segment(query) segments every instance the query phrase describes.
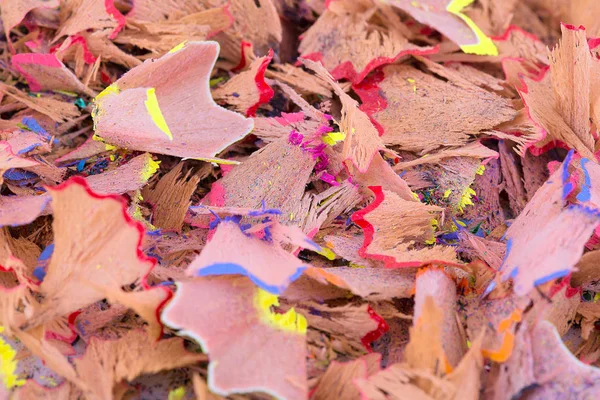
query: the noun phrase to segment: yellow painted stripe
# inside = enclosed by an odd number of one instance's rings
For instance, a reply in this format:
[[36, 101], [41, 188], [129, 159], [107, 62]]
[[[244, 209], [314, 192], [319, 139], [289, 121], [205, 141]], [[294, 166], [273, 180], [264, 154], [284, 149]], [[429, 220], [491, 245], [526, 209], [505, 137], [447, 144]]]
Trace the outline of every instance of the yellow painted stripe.
[[187, 42], [187, 40], [185, 40], [179, 44], [171, 49], [168, 53], [174, 53], [180, 50], [185, 47], [185, 45]]
[[[5, 341], [3, 337], [0, 337], [0, 381], [4, 386], [6, 388], [10, 389], [14, 387], [25, 385], [25, 380], [19, 378], [17, 374], [17, 363], [16, 358], [17, 354], [16, 350], [11, 347], [10, 344]], [[0, 333], [4, 331], [4, 327], [0, 326]]]
[[474, 33], [478, 39], [478, 43], [470, 45], [461, 45], [460, 47], [465, 53], [481, 55], [485, 55], [498, 56], [498, 50], [493, 41], [467, 16], [461, 12], [466, 7], [474, 2], [474, 0], [453, 0], [447, 6], [446, 10], [460, 18], [465, 22]]
[[148, 112], [156, 126], [164, 133], [166, 134], [170, 141], [174, 140], [172, 134], [162, 113], [157, 99], [156, 92], [155, 88], [151, 88], [147, 90], [147, 99], [145, 102], [146, 107]]
[[106, 96], [110, 94], [119, 94], [120, 90], [116, 84], [117, 83], [114, 83], [109, 86], [105, 88], [102, 92], [97, 95], [94, 100], [96, 103], [101, 99]]
[[190, 159], [208, 162], [224, 165], [239, 165], [242, 163], [234, 160], [230, 160], [218, 158], [201, 158], [203, 157], [197, 158], [193, 158], [185, 157], [187, 158], [183, 158], [183, 160], [187, 160]]

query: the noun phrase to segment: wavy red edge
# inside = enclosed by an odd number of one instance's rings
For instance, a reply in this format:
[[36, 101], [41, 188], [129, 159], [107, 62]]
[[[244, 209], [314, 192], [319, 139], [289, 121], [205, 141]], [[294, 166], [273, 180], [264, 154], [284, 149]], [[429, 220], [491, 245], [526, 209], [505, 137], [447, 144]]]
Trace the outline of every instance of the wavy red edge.
[[[542, 147], [536, 147], [535, 143], [542, 141], [549, 135], [545, 129], [532, 119], [529, 106], [523, 95], [524, 94], [528, 94], [529, 87], [525, 82], [523, 74], [519, 78], [521, 88], [516, 88], [522, 101], [530, 121], [534, 125], [543, 133], [543, 137], [537, 142], [529, 144], [526, 148], [533, 156], [538, 156], [556, 147], [570, 149], [567, 145], [561, 142], [554, 140]], [[537, 75], [528, 77], [535, 82], [541, 82], [550, 70], [550, 66], [545, 66]]]
[[63, 65], [54, 54], [24, 53], [13, 55], [11, 62], [14, 68], [26, 79], [31, 91], [38, 92], [41, 90], [41, 84], [30, 74], [25, 71], [22, 67], [23, 64], [31, 64], [45, 66], [53, 68], [61, 68]]
[[[365, 74], [362, 79], [353, 82], [353, 89], [359, 97], [362, 103], [359, 109], [368, 115], [372, 123], [377, 129], [381, 137], [385, 132], [383, 126], [374, 119], [373, 114], [385, 110], [388, 106], [387, 101], [380, 93], [379, 83], [383, 81], [385, 77], [382, 70], [376, 70], [379, 67], [389, 63], [384, 63], [377, 65]], [[507, 41], [510, 35], [514, 30], [522, 33], [526, 36], [535, 41], [541, 42], [536, 36], [515, 25], [510, 25], [502, 35], [490, 38], [495, 41]], [[315, 61], [322, 61], [322, 53], [311, 53], [302, 57]], [[410, 54], [423, 55], [434, 54], [439, 51], [439, 45], [428, 52], [420, 54], [418, 52], [406, 51]], [[344, 64], [351, 62], [347, 61], [335, 68], [343, 69]], [[367, 77], [368, 73], [374, 70], [376, 72], [372, 75]], [[373, 59], [365, 69], [366, 70], [373, 62], [378, 59]], [[331, 73], [335, 78], [334, 69]], [[401, 57], [402, 55], [397, 56], [397, 58]], [[599, 38], [598, 44], [600, 44]], [[548, 69], [549, 67], [543, 68]]]
[[246, 52], [247, 50], [252, 48], [252, 43], [244, 40], [241, 41], [240, 50], [240, 60], [239, 62], [231, 71], [236, 73], [242, 70], [242, 69], [246, 67]]
[[587, 40], [590, 50], [593, 50], [600, 46], [600, 38], [591, 38]]
[[[383, 56], [374, 58], [365, 66], [361, 72], [357, 72], [352, 62], [348, 60], [343, 62], [330, 71], [329, 71], [335, 80], [339, 80], [346, 79], [352, 82], [353, 85], [357, 85], [365, 79], [369, 73], [382, 66], [394, 63], [404, 56], [413, 55], [425, 56], [426, 55], [436, 54], [439, 50], [439, 44], [429, 49], [422, 50], [416, 49], [410, 49], [399, 52], [395, 57], [385, 57]], [[301, 55], [302, 58], [322, 63], [323, 55], [320, 51]]]
[[[528, 87], [524, 80], [524, 76], [520, 74], [519, 79], [521, 88], [515, 86], [523, 103], [529, 119], [542, 133], [543, 137], [537, 142], [529, 144], [526, 148], [533, 156], [538, 156], [554, 148], [562, 148], [567, 150], [571, 150], [569, 146], [562, 142], [555, 140], [541, 147], [534, 146], [541, 141], [543, 141], [547, 136], [547, 131], [531, 118], [530, 108], [521, 93], [528, 94]], [[492, 40], [507, 40], [511, 31], [519, 31], [521, 32], [533, 40], [541, 42], [536, 36], [514, 25], [510, 25], [502, 36], [498, 37], [492, 37]], [[549, 65], [541, 67], [540, 73], [529, 77], [533, 82], [540, 82], [543, 80], [550, 69]], [[579, 27], [561, 22], [561, 26], [573, 31], [584, 30], [585, 32], [585, 28], [582, 24]], [[600, 45], [600, 39], [588, 39], [588, 45], [591, 49], [599, 45]]]
[[126, 23], [126, 19], [124, 15], [117, 9], [114, 3], [115, 0], [105, 0], [104, 3], [106, 12], [113, 18], [117, 21], [117, 25], [113, 31], [109, 36], [109, 39], [115, 39], [118, 34], [124, 27]]
[[359, 256], [376, 260], [383, 261], [385, 268], [393, 268], [418, 267], [429, 264], [462, 267], [461, 264], [440, 260], [428, 260], [427, 262], [417, 261], [397, 262], [394, 257], [380, 254], [367, 253], [368, 248], [374, 239], [375, 227], [365, 219], [365, 216], [378, 207], [383, 201], [385, 197], [381, 186], [368, 186], [375, 196], [374, 201], [361, 210], [354, 212], [351, 218], [355, 224], [362, 228], [364, 235], [363, 245], [358, 251]]
[[223, 7], [222, 5], [223, 11], [226, 15], [228, 17], [229, 21], [228, 25], [225, 28], [221, 29], [217, 29], [208, 33], [206, 37], [207, 40], [212, 38], [218, 34], [225, 31], [233, 26], [235, 19], [230, 10], [229, 11], [230, 2], [227, 2]]
[[575, 295], [579, 295], [582, 291], [581, 287], [575, 287], [571, 286], [571, 281], [572, 273], [570, 273], [559, 282], [554, 284], [550, 287], [549, 294], [550, 299], [566, 286], [565, 297], [567, 298], [571, 298], [575, 296]]
[[[89, 65], [95, 63], [97, 59], [89, 49], [86, 38], [78, 34], [74, 35], [68, 37], [64, 42], [69, 41], [67, 48], [65, 50], [73, 46], [78, 44], [82, 46], [83, 52], [83, 58], [85, 63]], [[50, 48], [50, 53], [54, 54], [62, 44], [56, 44]]]
[[368, 353], [373, 353], [372, 343], [382, 337], [385, 333], [389, 331], [389, 327], [385, 320], [373, 310], [369, 304], [367, 311], [371, 319], [375, 321], [378, 325], [376, 329], [369, 332], [361, 338], [361, 342], [366, 349]]
[[506, 29], [502, 34], [503, 35], [495, 36], [490, 36], [490, 39], [494, 41], [507, 41], [510, 35], [513, 31], [517, 31], [522, 33], [527, 37], [535, 41], [541, 42], [541, 41], [535, 34], [531, 33], [520, 27], [515, 25], [509, 25]]
[[75, 328], [75, 321], [77, 317], [83, 312], [79, 310], [71, 313], [68, 317], [68, 328], [71, 332], [70, 336], [64, 336], [60, 334], [53, 331], [45, 331], [45, 339], [52, 339], [64, 342], [70, 345], [77, 337], [77, 332]]
[[385, 77], [384, 70], [379, 69], [358, 84], [353, 84], [352, 88], [359, 97], [362, 103], [359, 107], [359, 110], [363, 111], [369, 118], [371, 122], [378, 132], [380, 137], [384, 134], [384, 127], [374, 118], [374, 114], [388, 108], [387, 99], [380, 94], [380, 90], [379, 83], [383, 81]]
[[265, 72], [269, 64], [273, 60], [274, 53], [272, 49], [270, 49], [268, 54], [263, 61], [262, 61], [254, 78], [255, 83], [257, 89], [259, 93], [259, 98], [257, 102], [249, 108], [246, 112], [246, 117], [255, 117], [258, 109], [261, 104], [267, 103], [271, 100], [274, 95], [274, 91], [265, 81]]
[[167, 297], [158, 305], [155, 314], [156, 319], [161, 329], [160, 335], [157, 340], [161, 338], [164, 332], [164, 326], [160, 318], [161, 311], [165, 305], [173, 296], [172, 290], [164, 286], [157, 286], [153, 287], [148, 285], [147, 279], [152, 270], [155, 266], [157, 262], [155, 258], [145, 255], [142, 249], [143, 239], [145, 234], [145, 230], [142, 224], [131, 217], [127, 212], [127, 201], [122, 195], [108, 194], [100, 194], [93, 191], [89, 186], [86, 180], [80, 176], [76, 176], [54, 187], [45, 187], [50, 192], [58, 192], [64, 190], [72, 185], [79, 185], [93, 198], [102, 200], [109, 199], [120, 203], [123, 217], [126, 223], [138, 231], [138, 240], [136, 248], [137, 257], [141, 262], [151, 264], [141, 280], [141, 284], [144, 291], [149, 290], [163, 290]]

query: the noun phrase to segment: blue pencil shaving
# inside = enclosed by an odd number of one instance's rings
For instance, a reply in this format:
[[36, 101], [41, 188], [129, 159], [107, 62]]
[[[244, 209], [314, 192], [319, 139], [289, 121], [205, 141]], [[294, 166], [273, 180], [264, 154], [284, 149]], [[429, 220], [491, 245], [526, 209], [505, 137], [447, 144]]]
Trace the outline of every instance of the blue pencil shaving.
[[18, 151], [17, 154], [20, 155], [25, 154], [42, 145], [40, 143], [36, 143], [29, 146]]
[[276, 286], [278, 285], [269, 285], [253, 274], [249, 272], [241, 265], [234, 263], [216, 263], [207, 266], [197, 271], [196, 275], [199, 277], [209, 276], [230, 275], [240, 275], [247, 276], [251, 281], [262, 289], [272, 294], [279, 295], [286, 289], [289, 284], [299, 278], [307, 267], [303, 266], [299, 267], [294, 274], [290, 277], [288, 282], [284, 285]]
[[[51, 135], [43, 129], [35, 119], [31, 117], [25, 117], [22, 119], [22, 123], [31, 131], [37, 134], [41, 137], [47, 141], [49, 141], [52, 139], [52, 135]], [[54, 139], [54, 143], [58, 143], [58, 139]]]
[[583, 202], [588, 202], [591, 198], [591, 178], [587, 169], [586, 165], [590, 160], [586, 158], [583, 158], [579, 161], [584, 174], [584, 180], [581, 191], [576, 197], [578, 201]]
[[278, 209], [267, 209], [266, 206], [264, 199], [262, 201], [261, 207], [262, 205], [261, 210], [257, 210], [248, 212], [248, 216], [257, 217], [263, 216], [266, 215], [280, 215], [283, 213]]
[[534, 281], [534, 286], [538, 286], [551, 281], [557, 279], [567, 276], [570, 272], [570, 270], [566, 269], [564, 270], [560, 270], [552, 273], [544, 277], [538, 279]]
[[571, 149], [565, 158], [562, 166], [563, 170], [562, 173], [563, 191], [562, 198], [564, 201], [569, 194], [570, 194], [573, 189], [573, 184], [569, 182], [570, 175], [568, 169], [570, 163], [574, 153]]

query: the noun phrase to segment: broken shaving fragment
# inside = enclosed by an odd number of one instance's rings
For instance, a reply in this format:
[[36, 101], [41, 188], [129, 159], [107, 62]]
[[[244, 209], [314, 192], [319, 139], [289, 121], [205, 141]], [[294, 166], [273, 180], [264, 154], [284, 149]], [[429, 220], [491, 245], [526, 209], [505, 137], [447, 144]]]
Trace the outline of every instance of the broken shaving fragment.
[[507, 295], [503, 297], [491, 299], [482, 299], [480, 295], [471, 295], [460, 299], [459, 304], [463, 305], [460, 310], [462, 315], [466, 318], [466, 332], [468, 340], [474, 340], [484, 333], [483, 344], [483, 352], [484, 356], [495, 362], [505, 362], [512, 354], [515, 337], [515, 331], [523, 315], [522, 310], [528, 306], [529, 298], [520, 298], [515, 295]]
[[303, 219], [304, 216], [293, 214], [295, 210], [299, 209], [301, 200], [319, 154], [295, 144], [290, 143], [287, 137], [282, 137], [252, 154], [243, 164], [236, 166], [220, 180], [214, 183], [211, 188], [211, 192], [203, 199], [203, 203], [213, 206], [225, 207], [244, 207], [254, 209], [260, 209], [263, 203], [268, 207], [280, 210], [285, 222], [291, 224]]
[[273, 70], [266, 70], [265, 75], [270, 78], [278, 80], [294, 88], [299, 93], [303, 95], [315, 94], [330, 98], [332, 93], [328, 85], [314, 79], [312, 75], [301, 68], [290, 64], [273, 64], [272, 66]]
[[328, 334], [335, 346], [341, 352], [353, 356], [363, 355], [365, 351], [372, 352], [371, 344], [381, 338], [389, 329], [384, 319], [375, 312], [368, 303], [359, 304], [353, 303], [337, 306], [331, 306], [312, 301], [304, 301], [300, 306], [307, 311], [306, 316], [309, 325], [312, 329], [308, 331], [310, 341], [312, 333], [324, 332]]
[[145, 278], [156, 262], [141, 252], [141, 243], [144, 231], [141, 225], [130, 218], [126, 211], [125, 201], [122, 197], [107, 195], [100, 195], [91, 191], [85, 180], [80, 177], [75, 177], [64, 183], [49, 190], [53, 203], [54, 218], [53, 222], [54, 240], [54, 251], [39, 291], [45, 295], [44, 300], [34, 316], [26, 324], [31, 327], [39, 325], [58, 316], [62, 316], [88, 305], [105, 297], [104, 293], [90, 288], [84, 283], [89, 282], [101, 288], [118, 290], [122, 286], [137, 282], [145, 283]]
[[[189, 276], [230, 275], [235, 274], [244, 275], [263, 290], [277, 295], [282, 293], [288, 285], [300, 276], [306, 267], [302, 261], [286, 251], [276, 242], [267, 238], [262, 239], [252, 236], [242, 230], [243, 228], [234, 221], [222, 221], [217, 227], [214, 235], [199, 255], [189, 266], [186, 272]], [[270, 228], [264, 228], [266, 234]], [[306, 237], [306, 246], [310, 245]]]
[[[567, 348], [552, 324], [546, 321], [539, 321], [533, 326], [521, 325], [520, 334], [515, 344], [515, 351], [508, 365], [509, 369], [507, 374], [502, 374], [501, 379], [496, 384], [497, 398], [503, 398], [508, 393], [521, 393], [529, 399], [568, 398], [578, 399], [583, 398], [594, 398], [600, 395], [600, 388], [597, 384], [600, 374], [597, 368], [585, 364], [578, 360]], [[514, 379], [521, 376], [527, 376], [528, 380], [522, 380]]]
[[590, 102], [595, 105], [595, 99], [590, 99], [591, 76], [590, 71], [592, 64], [591, 56], [585, 36], [585, 29], [575, 29], [565, 25], [561, 25], [562, 39], [551, 54], [550, 68], [535, 78], [522, 77], [523, 86], [519, 91], [531, 119], [546, 135], [544, 139], [536, 144], [535, 150], [541, 151], [562, 143], [575, 150], [584, 157], [593, 159], [594, 141], [589, 125], [590, 115]]
[[585, 253], [579, 260], [571, 277], [571, 284], [574, 288], [583, 286], [584, 290], [587, 284], [592, 284], [596, 281], [600, 281], [600, 270], [597, 265], [600, 265], [600, 250], [595, 250]]
[[9, 96], [19, 102], [36, 111], [49, 117], [54, 121], [59, 123], [70, 122], [75, 118], [80, 116], [81, 113], [73, 103], [59, 100], [49, 97], [42, 96], [40, 97], [31, 97], [15, 87], [6, 85], [0, 82], [0, 92]]
[[[414, 285], [415, 271], [408, 269], [388, 269], [373, 267], [365, 267], [358, 265], [347, 267], [335, 267], [327, 268], [323, 270], [328, 276], [333, 275], [336, 279], [327, 278], [326, 281], [342, 288], [346, 288], [356, 295], [371, 301], [391, 300], [393, 298], [408, 298], [412, 296], [414, 289]], [[344, 284], [340, 285], [339, 279]], [[306, 272], [310, 275], [315, 273]]]
[[[415, 288], [414, 329], [420, 329], [420, 319], [424, 312], [428, 299], [432, 299], [441, 313], [441, 317], [437, 322], [439, 326], [434, 329], [439, 329], [440, 335], [436, 340], [441, 344], [444, 356], [439, 367], [445, 369], [448, 373], [459, 363], [466, 351], [465, 344], [458, 322], [456, 311], [456, 304], [457, 300], [456, 291], [456, 285], [453, 279], [448, 276], [442, 269], [428, 268], [418, 272], [416, 277]], [[407, 360], [411, 360], [417, 362], [418, 357], [411, 359], [407, 352]], [[434, 365], [428, 365], [428, 367], [433, 369]]]
[[269, 64], [273, 58], [273, 52], [271, 49], [268, 55], [254, 60], [248, 69], [236, 75], [220, 87], [213, 91], [213, 97], [218, 101], [222, 101], [233, 106], [236, 111], [244, 113], [247, 117], [254, 117], [259, 106], [269, 102], [274, 95], [274, 91], [265, 81], [265, 72]]
[[114, 147], [104, 143], [93, 136], [91, 136], [82, 144], [78, 147], [74, 149], [66, 154], [56, 159], [55, 162], [56, 164], [67, 163], [76, 160], [81, 159], [85, 159], [104, 152], [109, 151], [114, 149]]
[[92, 175], [85, 178], [89, 187], [97, 193], [106, 194], [121, 194], [134, 191], [140, 189], [146, 185], [149, 180], [158, 170], [159, 166], [158, 162], [154, 161], [149, 153], [145, 153], [134, 158], [128, 162], [112, 170], [106, 171], [100, 174]]
[[[273, 0], [218, 0], [219, 5], [223, 6], [227, 5], [233, 19], [233, 25], [213, 38], [222, 45], [222, 57], [234, 63], [243, 67], [245, 46], [250, 45], [257, 55], [266, 55], [271, 48], [278, 52], [280, 43], [282, 39], [282, 28], [280, 19], [275, 6]], [[214, 1], [202, 0], [206, 3], [214, 4]]]
[[545, 184], [541, 187], [508, 229], [505, 234], [509, 241], [507, 245], [507, 254], [500, 270], [503, 281], [513, 278], [513, 290], [519, 296], [527, 295], [534, 287], [568, 275], [582, 256], [585, 244], [600, 222], [600, 214], [597, 210], [575, 205], [564, 208], [565, 199], [573, 189], [568, 170], [571, 159], [571, 151], [560, 167], [553, 173]]
[[428, 263], [448, 265], [456, 265], [458, 261], [454, 249], [450, 247], [439, 245], [428, 247], [424, 244], [433, 238], [434, 232], [432, 222], [436, 218], [436, 214], [443, 210], [438, 207], [424, 204], [419, 202], [404, 200], [393, 192], [385, 191], [378, 187], [369, 187], [375, 196], [375, 200], [368, 206], [352, 215], [352, 220], [364, 230], [364, 244], [358, 253], [362, 257], [384, 261], [387, 268], [402, 267], [417, 267]]
[[277, 297], [257, 287], [247, 277], [225, 276], [221, 277], [204, 277], [185, 282], [178, 282], [175, 296], [162, 312], [162, 321], [167, 325], [180, 330], [178, 334], [192, 337], [210, 357], [208, 384], [211, 391], [224, 396], [235, 393], [264, 392], [274, 397], [295, 400], [306, 399], [307, 393], [305, 360], [306, 354], [306, 319], [292, 308], [282, 314], [274, 308], [280, 305]]
[[353, 164], [361, 173], [365, 173], [368, 169], [371, 162], [379, 150], [386, 150], [378, 134], [377, 130], [370, 121], [368, 116], [358, 108], [358, 102], [345, 93], [323, 66], [322, 64], [306, 59], [301, 62], [316, 73], [318, 77], [328, 83], [339, 97], [342, 104], [341, 117], [338, 123], [340, 130], [345, 136], [342, 149], [342, 161], [351, 160]]
[[[137, 1], [132, 12], [127, 15], [128, 23], [125, 30], [115, 38], [115, 43], [131, 45], [150, 50], [155, 55], [160, 56], [169, 51], [173, 52], [178, 50], [184, 41], [204, 41], [232, 26], [233, 19], [227, 6], [205, 9], [199, 1], [196, 5], [195, 10], [191, 11], [187, 15], [181, 13], [181, 9], [176, 10], [179, 16], [168, 17], [148, 15], [139, 7], [150, 7], [155, 12], [161, 12], [160, 8], [163, 4], [159, 5], [155, 3], [147, 4], [147, 1]], [[187, 6], [193, 6], [189, 2]]]
[[160, 229], [181, 231], [186, 213], [191, 204], [190, 198], [194, 193], [201, 178], [191, 170], [183, 174], [183, 163], [179, 163], [176, 167], [172, 169], [160, 179], [154, 188], [145, 188], [142, 194], [144, 201], [152, 205], [152, 224]]
[[19, 196], [0, 196], [0, 226], [19, 226], [28, 224], [32, 222], [45, 211], [51, 199], [49, 195], [45, 194], [38, 196], [31, 195]]
[[6, 142], [0, 142], [0, 183], [3, 181], [1, 176], [9, 169], [17, 168], [21, 168], [32, 167], [38, 165], [38, 163], [34, 161], [28, 159], [22, 158], [14, 154], [10, 144]]
[[443, 369], [443, 352], [439, 339], [441, 334], [438, 323], [442, 317], [442, 312], [435, 304], [432, 297], [426, 297], [424, 312], [422, 317], [410, 331], [410, 340], [407, 346], [405, 362], [394, 364], [366, 378], [358, 378], [354, 381], [363, 399], [376, 400], [388, 399], [401, 393], [406, 399], [441, 400], [475, 400], [479, 399], [481, 388], [481, 378], [484, 362], [481, 352], [481, 337], [473, 341], [468, 353], [461, 360], [459, 364], [452, 373], [446, 375]]
[[73, 360], [79, 378], [88, 386], [90, 394], [96, 399], [106, 399], [113, 398], [116, 386], [124, 381], [132, 381], [143, 374], [150, 374], [169, 369], [179, 368], [206, 360], [206, 355], [186, 351], [182, 338], [173, 338], [155, 341], [141, 330], [131, 330], [118, 340], [104, 340], [94, 337], [89, 342], [84, 355]]
[[67, 91], [87, 94], [89, 96], [94, 96], [95, 92], [86, 87], [77, 77], [74, 73], [70, 70], [53, 54], [23, 54], [17, 54], [12, 57], [12, 64], [26, 79], [31, 91], [36, 92], [47, 90]]
[[366, 172], [362, 173], [347, 163], [345, 165], [352, 177], [353, 181], [361, 187], [363, 193], [369, 194], [368, 186], [381, 186], [382, 189], [392, 191], [403, 199], [411, 201], [415, 200], [415, 194], [412, 192], [407, 183], [399, 174], [394, 171], [390, 165], [378, 151], [374, 157]]
[[453, 315], [444, 315], [444, 310], [435, 302], [435, 298], [429, 294], [424, 293], [421, 289], [422, 295], [418, 297], [419, 301], [418, 314], [416, 312], [413, 321], [413, 325], [410, 329], [410, 340], [405, 349], [405, 359], [407, 364], [414, 369], [422, 369], [436, 376], [441, 376], [451, 372], [453, 367], [449, 360], [443, 344], [445, 329], [444, 317], [456, 325], [456, 320]]
[[481, 144], [478, 140], [458, 148], [452, 149], [444, 149], [434, 154], [429, 154], [411, 161], [398, 163], [394, 168], [394, 170], [403, 170], [418, 165], [432, 163], [437, 163], [443, 159], [453, 157], [467, 157], [483, 159], [482, 164], [486, 164], [491, 158], [498, 158], [498, 153]]
[[0, 3], [0, 7], [2, 23], [6, 39], [10, 44], [10, 31], [16, 26], [20, 24], [29, 12], [37, 8], [57, 8], [60, 4], [60, 0], [54, 0], [47, 1], [43, 0], [24, 0], [15, 2], [11, 0], [2, 0]]
[[366, 379], [373, 374], [380, 370], [381, 355], [377, 353], [372, 353], [351, 361], [343, 362], [333, 361], [328, 367], [324, 374], [320, 377], [312, 394], [311, 399], [317, 400], [340, 399], [348, 399], [359, 398], [360, 394], [353, 381], [358, 378]]
[[114, 39], [126, 23], [125, 17], [121, 14], [115, 6], [115, 0], [106, 0], [102, 1], [92, 0], [75, 0], [62, 5], [61, 9], [61, 13], [68, 17], [56, 33], [55, 37], [55, 41], [63, 36], [70, 36], [89, 29], [98, 30], [111, 29], [109, 38]]
[[[143, 64], [130, 70], [96, 97], [93, 115], [96, 134], [111, 144], [128, 149], [192, 158], [211, 158], [228, 146], [248, 134], [253, 126], [252, 120], [218, 106], [212, 99], [209, 88], [209, 78], [218, 54], [219, 45], [215, 42], [188, 42], [179, 50], [156, 59], [148, 60]], [[177, 70], [179, 74], [173, 74], [172, 70]]]
[[427, 62], [426, 65], [432, 72], [446, 79], [441, 79], [409, 65], [394, 65], [384, 67], [379, 75], [375, 75], [362, 85], [356, 86], [355, 90], [363, 102], [361, 109], [368, 114], [377, 125], [385, 145], [398, 145], [401, 149], [425, 154], [441, 147], [459, 146], [467, 144], [470, 135], [476, 135], [491, 129], [500, 124], [511, 120], [516, 116], [516, 112], [507, 100], [476, 86], [462, 78], [457, 72], [437, 64]]
[[557, 46], [550, 54], [550, 76], [555, 97], [555, 107], [564, 120], [574, 133], [588, 149], [594, 150], [594, 140], [590, 132], [589, 122], [590, 118], [590, 71], [592, 60], [584, 29], [576, 29], [561, 24], [562, 37]]
[[[335, 12], [327, 9], [303, 35], [299, 48], [301, 57], [315, 61], [320, 61], [336, 80], [347, 79], [356, 84], [360, 83], [370, 72], [383, 65], [394, 63], [411, 54], [423, 55], [435, 53], [438, 49], [431, 47], [420, 47], [411, 43], [396, 25], [401, 23], [391, 10], [373, 10], [354, 13], [346, 11]], [[376, 19], [382, 19], [388, 24], [378, 24]]]

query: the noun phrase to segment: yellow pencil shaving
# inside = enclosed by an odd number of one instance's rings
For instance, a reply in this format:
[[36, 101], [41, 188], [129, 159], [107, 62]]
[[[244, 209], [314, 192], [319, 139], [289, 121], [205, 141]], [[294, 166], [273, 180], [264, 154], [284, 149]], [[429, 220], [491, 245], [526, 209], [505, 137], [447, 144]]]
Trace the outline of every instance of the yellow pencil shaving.
[[147, 160], [141, 173], [141, 177], [144, 182], [147, 182], [158, 170], [160, 165], [160, 161], [154, 161], [150, 155], [147, 155]]
[[94, 134], [92, 137], [93, 140], [104, 143], [105, 145], [105, 150], [107, 151], [111, 151], [117, 149], [117, 147], [109, 144], [105, 143], [104, 139]]
[[120, 92], [120, 90], [115, 82], [107, 87], [100, 93], [95, 97], [94, 102], [97, 103], [103, 98], [108, 95], [113, 94], [117, 94], [117, 96]]
[[77, 97], [78, 95], [78, 94], [73, 92], [61, 90], [56, 90], [56, 88], [53, 92], [65, 95], [71, 97]]
[[446, 199], [451, 195], [452, 191], [452, 189], [448, 189], [444, 192], [443, 197], [445, 199]]
[[208, 162], [224, 165], [238, 165], [242, 163], [234, 160], [230, 160], [218, 158], [183, 158], [183, 160], [187, 160], [190, 159]]
[[415, 79], [409, 78], [406, 79], [408, 83], [412, 84], [412, 88], [414, 93], [416, 93], [417, 90], [416, 83]]
[[173, 137], [165, 119], [159, 106], [155, 88], [147, 89], [147, 99], [145, 102], [146, 108], [154, 123], [162, 132], [166, 134], [168, 138], [172, 141]]
[[350, 261], [349, 267], [354, 268], [358, 268], [356, 269], [362, 268], [366, 268], [365, 266], [351, 262]]
[[477, 37], [479, 43], [467, 45], [460, 45], [460, 47], [465, 53], [483, 55], [498, 56], [498, 50], [493, 41], [467, 16], [461, 12], [463, 9], [474, 2], [474, 0], [453, 0], [448, 5], [446, 9], [449, 12], [455, 15], [464, 21]]
[[187, 40], [185, 40], [179, 44], [171, 49], [169, 52], [169, 54], [172, 53], [174, 53], [184, 48], [187, 42]]
[[[21, 386], [25, 384], [25, 380], [21, 379], [16, 375], [17, 365], [15, 358], [17, 354], [16, 350], [11, 347], [1, 336], [0, 338], [0, 377], [5, 387], [8, 389], [15, 387]], [[0, 333], [4, 331], [4, 327], [0, 326]]]
[[185, 395], [185, 387], [182, 386], [177, 388], [170, 391], [168, 395], [168, 400], [183, 400], [183, 399]]
[[476, 174], [481, 175], [485, 172], [485, 165], [481, 164], [483, 165], [480, 165], [476, 172]]
[[211, 79], [209, 82], [210, 87], [212, 88], [217, 85], [225, 79], [223, 77], [219, 77], [217, 78]]
[[465, 190], [462, 194], [461, 198], [458, 205], [458, 209], [462, 212], [464, 207], [468, 206], [469, 205], [473, 205], [472, 196], [477, 194], [474, 190], [469, 187], [465, 189]]
[[342, 141], [346, 138], [346, 134], [342, 132], [331, 132], [324, 136], [322, 137], [322, 141], [328, 145], [333, 146]]
[[280, 314], [273, 311], [271, 307], [280, 305], [279, 301], [277, 296], [258, 288], [254, 298], [254, 304], [259, 314], [261, 321], [277, 329], [290, 332], [294, 332], [302, 334], [306, 334], [307, 324], [306, 318], [302, 315], [297, 313], [294, 308], [289, 309], [286, 313]]
[[331, 249], [324, 247], [322, 247], [320, 251], [317, 253], [325, 257], [329, 260], [331, 261], [335, 259], [336, 255], [335, 254]]

